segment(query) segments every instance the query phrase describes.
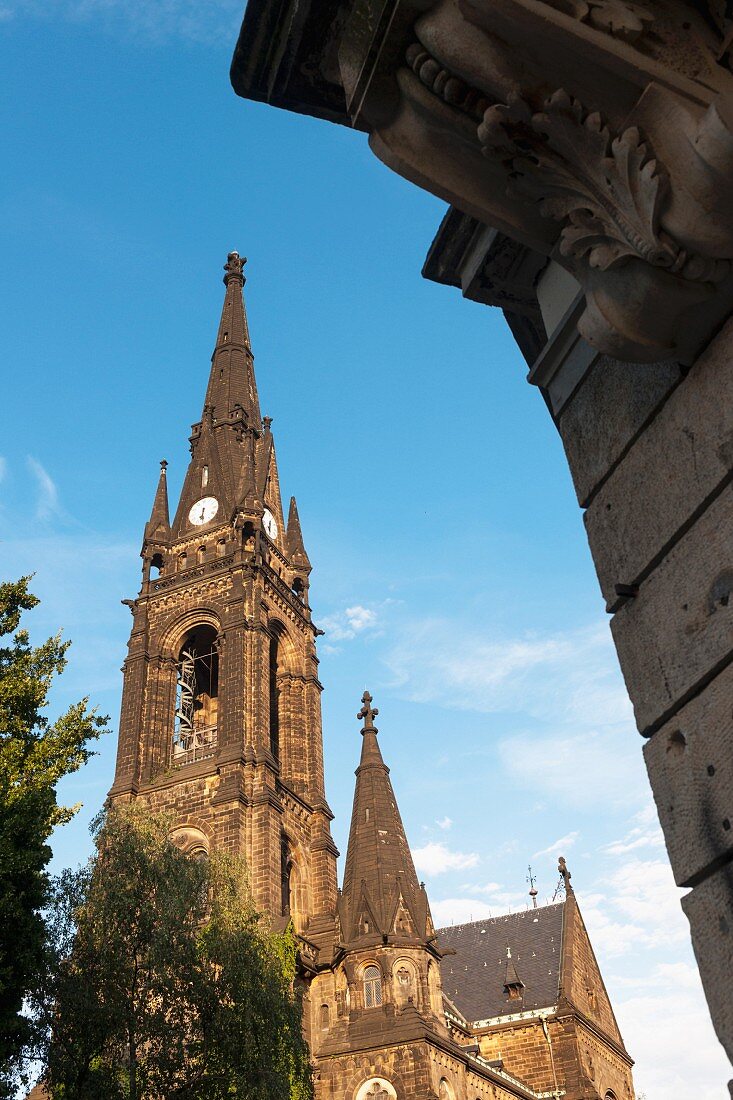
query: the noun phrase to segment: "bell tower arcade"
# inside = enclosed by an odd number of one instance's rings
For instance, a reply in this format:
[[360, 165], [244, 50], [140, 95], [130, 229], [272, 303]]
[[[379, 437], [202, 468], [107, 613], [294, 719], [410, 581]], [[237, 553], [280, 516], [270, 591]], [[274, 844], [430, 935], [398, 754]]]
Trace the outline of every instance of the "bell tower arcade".
[[143, 800], [154, 809], [168, 811], [175, 821], [175, 841], [188, 850], [225, 849], [247, 860], [255, 903], [275, 920], [292, 917], [298, 932], [317, 931], [332, 923], [336, 907], [336, 850], [330, 832], [331, 813], [325, 799], [318, 663], [309, 600], [309, 565], [294, 497], [285, 522], [270, 418], [261, 418], [243, 293], [245, 261], [232, 251], [225, 266], [225, 297], [202, 414], [190, 437], [191, 457], [173, 522], [169, 517], [166, 464], [162, 462], [158, 485], [142, 545], [143, 572], [140, 593], [131, 606], [133, 625], [126, 659], [116, 772], [110, 796], [113, 801]]

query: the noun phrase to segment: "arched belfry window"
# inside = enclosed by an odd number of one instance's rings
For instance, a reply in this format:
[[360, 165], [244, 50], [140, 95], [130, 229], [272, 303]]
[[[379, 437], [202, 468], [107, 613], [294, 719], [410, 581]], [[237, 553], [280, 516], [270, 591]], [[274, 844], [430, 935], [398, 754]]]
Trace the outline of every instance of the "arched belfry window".
[[172, 748], [172, 762], [177, 765], [185, 764], [214, 755], [217, 746], [219, 662], [216, 631], [213, 627], [206, 625], [189, 630], [180, 649], [177, 664], [177, 686], [175, 724]]
[[366, 1008], [372, 1008], [382, 1005], [382, 991], [381, 974], [379, 969], [376, 965], [371, 965], [366, 967], [363, 974], [364, 996], [364, 1004]]

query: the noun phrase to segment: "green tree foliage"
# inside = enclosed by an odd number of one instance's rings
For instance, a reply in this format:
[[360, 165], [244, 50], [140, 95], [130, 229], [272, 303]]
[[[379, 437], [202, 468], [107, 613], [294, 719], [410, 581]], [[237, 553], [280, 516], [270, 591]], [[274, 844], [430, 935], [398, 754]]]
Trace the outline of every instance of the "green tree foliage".
[[22, 613], [35, 607], [39, 601], [28, 591], [28, 577], [17, 582], [0, 584], [0, 639], [8, 639], [0, 648], [0, 1096], [12, 1096], [18, 1073], [32, 1037], [32, 1021], [21, 1012], [24, 1002], [44, 971], [46, 938], [42, 910], [49, 898], [49, 880], [45, 870], [52, 854], [46, 841], [55, 826], [69, 820], [76, 809], [58, 806], [55, 787], [59, 779], [81, 767], [91, 754], [88, 744], [102, 733], [107, 721], [89, 709], [87, 699], [73, 706], [53, 724], [43, 715], [52, 681], [65, 668], [68, 643], [55, 636], [36, 649], [30, 645], [27, 631], [18, 629]]
[[133, 805], [110, 810], [99, 825], [97, 855], [86, 869], [59, 881], [56, 908], [59, 965], [47, 999], [51, 1010], [46, 1078], [55, 1100], [302, 1100], [311, 1097], [308, 1053], [302, 1032], [300, 1005], [293, 991], [295, 944], [293, 935], [267, 932], [251, 904], [242, 863], [220, 854], [200, 861], [181, 852], [169, 839], [170, 821]]

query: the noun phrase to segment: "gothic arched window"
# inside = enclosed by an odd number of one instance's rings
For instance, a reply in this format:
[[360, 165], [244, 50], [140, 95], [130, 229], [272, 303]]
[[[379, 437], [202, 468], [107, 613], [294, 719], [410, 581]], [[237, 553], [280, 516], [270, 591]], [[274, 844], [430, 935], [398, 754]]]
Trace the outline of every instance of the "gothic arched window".
[[322, 1004], [320, 1010], [320, 1024], [321, 1030], [328, 1030], [330, 1021], [330, 1010], [328, 1004]]
[[207, 625], [189, 631], [180, 649], [177, 664], [177, 687], [175, 720], [172, 749], [172, 763], [181, 765], [213, 755], [217, 746], [219, 664], [216, 629]]
[[372, 1008], [382, 1005], [382, 991], [381, 974], [379, 968], [373, 964], [365, 968], [363, 975], [364, 997], [364, 1004], [366, 1008]]

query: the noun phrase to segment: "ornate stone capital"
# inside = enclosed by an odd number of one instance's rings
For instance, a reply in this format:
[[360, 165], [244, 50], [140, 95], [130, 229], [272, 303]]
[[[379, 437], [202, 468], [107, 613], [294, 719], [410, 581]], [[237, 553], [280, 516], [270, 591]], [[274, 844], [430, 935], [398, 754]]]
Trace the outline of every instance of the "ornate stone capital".
[[[733, 165], [733, 76], [730, 65], [731, 19], [722, 0], [435, 0], [304, 0], [295, 23], [274, 9], [275, 0], [251, 0], [252, 28], [246, 18], [232, 72], [239, 93], [349, 124], [368, 132], [372, 151], [397, 172], [469, 215], [570, 270], [585, 292], [587, 305], [579, 326], [590, 343], [613, 356], [637, 361], [694, 356], [732, 308], [733, 206], [729, 199]], [[265, 57], [254, 45], [257, 26], [269, 9], [277, 41]], [[327, 24], [332, 27], [326, 41], [317, 29]]]

